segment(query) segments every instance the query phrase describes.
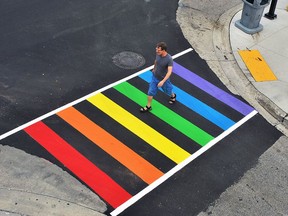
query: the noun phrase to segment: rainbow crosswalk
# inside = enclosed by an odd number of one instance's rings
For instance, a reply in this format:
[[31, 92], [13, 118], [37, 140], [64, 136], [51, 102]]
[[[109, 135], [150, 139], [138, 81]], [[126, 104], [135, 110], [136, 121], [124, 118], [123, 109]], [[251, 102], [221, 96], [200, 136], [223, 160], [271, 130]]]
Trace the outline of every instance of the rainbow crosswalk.
[[[204, 79], [183, 66], [174, 61], [173, 79], [174, 89], [177, 96], [177, 103], [171, 106], [168, 102], [168, 97], [161, 92], [154, 98], [152, 111], [144, 114], [139, 112], [140, 106], [146, 105], [146, 93], [151, 74], [148, 70], [128, 80], [118, 83], [110, 88], [90, 96], [85, 100], [57, 112], [52, 116], [38, 121], [22, 129], [26, 134], [44, 148], [115, 210], [149, 187], [149, 191], [157, 186], [157, 181], [162, 182], [171, 175], [170, 171], [188, 159], [195, 156], [199, 150], [203, 149], [221, 135], [232, 128], [241, 120], [255, 111], [252, 107]], [[118, 215], [115, 211], [112, 215]]]

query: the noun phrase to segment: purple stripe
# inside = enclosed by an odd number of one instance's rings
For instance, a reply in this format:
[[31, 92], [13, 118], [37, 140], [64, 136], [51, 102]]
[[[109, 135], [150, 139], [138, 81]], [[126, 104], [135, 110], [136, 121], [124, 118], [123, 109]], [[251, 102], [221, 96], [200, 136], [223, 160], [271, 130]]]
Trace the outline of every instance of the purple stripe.
[[244, 115], [246, 115], [253, 111], [254, 109], [250, 106], [231, 95], [214, 85], [192, 72], [180, 65], [175, 62], [174, 61], [173, 68], [173, 72], [197, 87], [201, 89], [215, 98], [221, 101]]

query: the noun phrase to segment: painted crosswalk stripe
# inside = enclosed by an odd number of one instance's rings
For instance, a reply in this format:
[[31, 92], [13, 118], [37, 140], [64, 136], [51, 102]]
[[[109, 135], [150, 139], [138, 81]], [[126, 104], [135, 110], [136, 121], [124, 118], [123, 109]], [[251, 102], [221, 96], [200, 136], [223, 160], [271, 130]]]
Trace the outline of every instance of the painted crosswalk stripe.
[[[224, 130], [226, 130], [236, 123], [230, 119], [222, 114], [216, 110], [212, 108], [196, 98], [177, 87], [173, 85], [173, 89], [174, 93], [176, 93], [177, 97], [177, 101], [181, 103], [200, 115], [202, 116], [216, 125]], [[147, 82], [150, 82], [152, 74], [150, 70], [138, 76]], [[161, 88], [159, 90], [163, 91]]]
[[158, 178], [162, 176], [163, 173], [133, 151], [110, 134], [89, 119], [73, 107], [70, 107], [56, 114], [60, 117], [101, 148], [125, 166], [133, 172], [149, 185]]
[[77, 176], [105, 200], [113, 207], [116, 208], [132, 197], [131, 195], [120, 186], [112, 179], [110, 177], [77, 151], [68, 143], [59, 136], [57, 134], [41, 121], [40, 121], [24, 129], [24, 131], [32, 137], [36, 141], [41, 145], [49, 152], [66, 167]]
[[121, 124], [129, 130], [145, 141], [177, 164], [181, 162], [187, 158], [190, 154], [152, 128], [148, 125], [137, 118], [115, 103], [101, 93], [87, 99], [90, 102], [112, 118]]
[[[177, 113], [156, 100], [153, 101], [153, 109], [149, 118], [142, 117], [148, 122], [157, 121], [157, 127], [150, 126], [133, 115], [136, 103], [142, 106], [147, 102], [146, 92], [142, 92], [146, 83], [135, 77], [139, 76], [142, 80], [147, 75], [146, 71], [152, 68], [151, 66], [132, 75], [109, 85], [17, 128], [10, 132], [0, 136], [2, 139], [22, 129], [81, 180], [116, 210], [110, 215], [116, 215], [151, 191], [223, 138], [223, 134], [228, 135], [243, 123], [232, 121], [228, 116], [234, 120], [246, 115], [243, 119], [248, 119], [257, 112], [253, 108], [182, 66], [174, 62], [174, 72], [178, 82], [184, 81], [185, 85], [174, 88], [179, 103]], [[194, 89], [211, 99], [210, 95], [219, 101], [213, 100], [211, 107], [205, 104], [206, 97], [201, 101], [189, 94], [191, 86]], [[197, 151], [188, 150], [191, 144], [197, 147]], [[162, 161], [169, 164], [163, 173]], [[42, 120], [55, 114], [57, 115], [43, 122]], [[151, 157], [157, 158], [161, 163], [157, 163]], [[145, 82], [150, 82], [150, 78], [145, 78]], [[119, 128], [118, 133], [114, 133], [115, 128]], [[126, 172], [123, 176], [119, 170]], [[57, 120], [52, 124], [50, 119]], [[217, 134], [225, 130], [219, 137]], [[180, 110], [185, 110], [185, 113], [180, 113]], [[134, 141], [139, 143], [134, 147]], [[139, 146], [146, 147], [144, 151]], [[234, 119], [234, 114], [239, 116]], [[184, 54], [192, 50], [188, 49]], [[187, 89], [187, 93], [181, 89]], [[108, 98], [114, 98], [115, 102]], [[130, 114], [125, 108], [132, 112]], [[87, 112], [83, 111], [88, 107]], [[183, 139], [178, 139], [178, 135]], [[130, 184], [125, 184], [126, 180]], [[206, 121], [203, 117], [210, 121]], [[58, 125], [59, 121], [62, 125]], [[215, 138], [209, 134], [213, 134]]]
[[200, 89], [204, 91], [218, 100], [222, 101], [222, 102], [241, 113], [241, 114], [246, 115], [250, 113], [254, 110], [252, 107], [245, 103], [228, 93], [216, 86], [189, 70], [174, 61], [173, 66], [173, 73], [174, 73], [186, 80]]
[[110, 213], [111, 216], [117, 216], [123, 212], [126, 209], [135, 203], [156, 188], [161, 184], [164, 182], [177, 172], [184, 168], [187, 165], [193, 161], [211, 148], [224, 138], [241, 126], [250, 119], [257, 114], [257, 110], [254, 110], [231, 127], [227, 130], [211, 141], [206, 145], [198, 150], [197, 152], [193, 154], [184, 161], [174, 167], [169, 171], [156, 181], [151, 184], [127, 201]]
[[[160, 103], [156, 100], [154, 100], [153, 103], [157, 109], [152, 109], [151, 112], [153, 114], [167, 123], [175, 128], [182, 133], [202, 146], [203, 146], [213, 139], [214, 137], [204, 131], [179, 115]], [[135, 87], [127, 82], [124, 82], [114, 87], [116, 90], [120, 92], [127, 97], [140, 105], [145, 104], [147, 99], [146, 98], [146, 94], [139, 90]]]

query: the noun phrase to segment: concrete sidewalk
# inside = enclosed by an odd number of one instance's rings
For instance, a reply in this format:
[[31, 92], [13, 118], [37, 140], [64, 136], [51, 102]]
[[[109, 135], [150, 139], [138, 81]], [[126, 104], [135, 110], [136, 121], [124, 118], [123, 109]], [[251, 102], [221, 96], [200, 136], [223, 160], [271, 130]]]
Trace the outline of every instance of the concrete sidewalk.
[[56, 215], [60, 216], [65, 215], [88, 215], [103, 216], [106, 209], [106, 204], [94, 193], [88, 188], [68, 173], [57, 166], [44, 159], [28, 154], [23, 151], [7, 146], [0, 145], [0, 180], [1, 184], [0, 189], [0, 216], [9, 215], [40, 215], [38, 216]]
[[[230, 41], [233, 53], [240, 68], [247, 79], [258, 93], [255, 99], [263, 108], [273, 116], [277, 120], [272, 123], [283, 132], [287, 130], [288, 126], [288, 79], [288, 22], [288, 0], [284, 1], [278, 1], [276, 10], [277, 18], [273, 20], [270, 20], [264, 17], [262, 18], [260, 23], [264, 26], [263, 31], [252, 35], [247, 34], [235, 27], [235, 22], [241, 19], [242, 11], [239, 11], [233, 18], [230, 25]], [[278, 79], [274, 81], [270, 81], [256, 82], [247, 68], [240, 56], [238, 50], [248, 50], [258, 50], [264, 58], [264, 59], [274, 74]], [[264, 14], [269, 11], [269, 6], [264, 9]]]

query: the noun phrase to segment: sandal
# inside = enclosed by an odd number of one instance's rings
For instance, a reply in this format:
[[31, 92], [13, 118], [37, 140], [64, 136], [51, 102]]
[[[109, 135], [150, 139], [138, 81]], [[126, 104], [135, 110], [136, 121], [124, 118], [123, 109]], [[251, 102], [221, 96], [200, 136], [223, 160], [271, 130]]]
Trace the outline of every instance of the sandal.
[[174, 104], [176, 101], [176, 94], [174, 92], [174, 96], [171, 96], [169, 100], [169, 104]]
[[147, 112], [153, 109], [152, 108], [151, 106], [149, 107], [146, 105], [145, 107], [141, 107], [140, 110], [140, 112], [145, 113], [143, 112]]

